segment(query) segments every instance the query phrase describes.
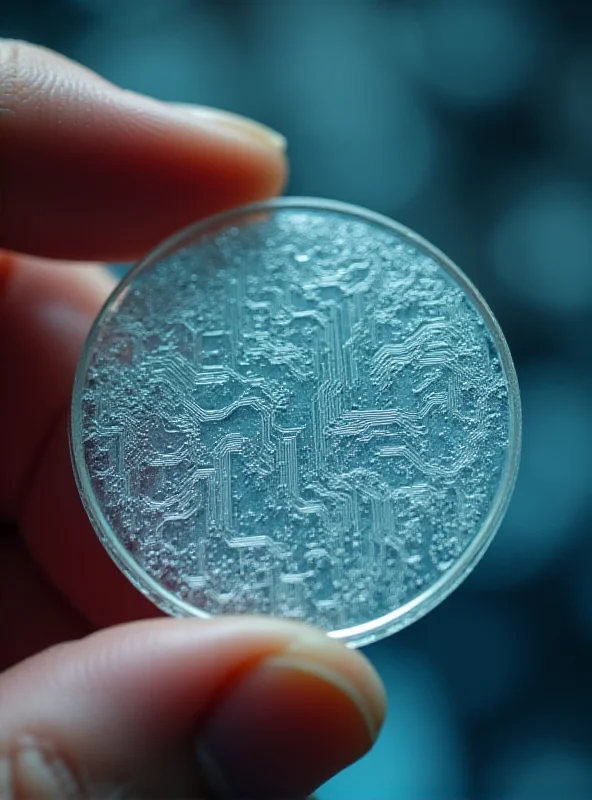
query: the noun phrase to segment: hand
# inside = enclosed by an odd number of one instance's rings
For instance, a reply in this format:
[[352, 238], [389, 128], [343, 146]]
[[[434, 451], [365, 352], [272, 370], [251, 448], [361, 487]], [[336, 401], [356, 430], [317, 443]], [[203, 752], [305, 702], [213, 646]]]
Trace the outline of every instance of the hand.
[[0, 443], [0, 662], [0, 792], [1, 800], [19, 798], [199, 797], [213, 793], [242, 798], [301, 798], [370, 748], [384, 716], [384, 693], [377, 677], [365, 658], [304, 625], [265, 618], [221, 618], [207, 621], [165, 619], [130, 585], [103, 551], [82, 509], [73, 480], [67, 441], [67, 416], [75, 366], [90, 325], [114, 284], [102, 266], [56, 259], [127, 260], [138, 257], [170, 233], [204, 215], [281, 191], [286, 173], [282, 138], [251, 123], [210, 110], [169, 105], [124, 91], [54, 53], [22, 43], [0, 42], [0, 286]]

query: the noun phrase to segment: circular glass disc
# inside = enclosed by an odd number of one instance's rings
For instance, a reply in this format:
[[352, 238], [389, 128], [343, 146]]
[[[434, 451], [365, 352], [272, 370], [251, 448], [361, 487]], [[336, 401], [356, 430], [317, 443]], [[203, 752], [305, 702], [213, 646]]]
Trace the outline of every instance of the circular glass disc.
[[169, 614], [207, 616], [229, 613], [263, 613], [305, 620], [354, 645], [368, 644], [409, 624], [435, 606], [467, 576], [491, 540], [505, 512], [517, 471], [520, 437], [520, 410], [517, 383], [508, 348], [489, 309], [463, 274], [437, 250], [416, 235], [383, 217], [347, 205], [304, 199], [283, 199], [239, 209], [199, 224], [174, 237], [142, 261], [116, 289], [94, 325], [76, 376], [72, 414], [72, 452], [80, 493], [96, 531], [117, 564], [143, 593]]

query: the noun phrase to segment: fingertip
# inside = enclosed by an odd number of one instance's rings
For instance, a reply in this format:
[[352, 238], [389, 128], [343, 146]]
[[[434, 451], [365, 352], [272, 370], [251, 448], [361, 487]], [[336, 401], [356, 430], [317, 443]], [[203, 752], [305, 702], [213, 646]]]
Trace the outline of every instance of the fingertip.
[[281, 137], [253, 122], [210, 109], [189, 110], [119, 89], [80, 65], [48, 51], [20, 42], [0, 42], [0, 104], [6, 111], [2, 125], [3, 170], [1, 175], [3, 200], [1, 235], [4, 248], [59, 258], [82, 258], [90, 260], [133, 260], [176, 231], [202, 217], [244, 203], [281, 193], [287, 173]]
[[177, 772], [197, 784], [224, 788], [230, 795], [248, 798], [302, 798], [371, 748], [381, 717], [375, 718], [374, 679], [368, 680], [369, 665], [361, 656], [305, 625], [270, 618], [229, 617], [207, 620], [159, 620], [133, 623], [95, 634], [39, 656], [0, 677], [0, 692], [6, 699], [3, 710], [4, 729], [18, 737], [24, 732], [54, 743], [72, 767], [73, 774], [88, 774], [97, 785], [110, 785], [122, 779], [140, 787], [149, 775], [167, 796], [179, 789], [169, 768], [174, 762]]
[[291, 642], [284, 652], [284, 658], [297, 660], [309, 660], [317, 664], [321, 670], [335, 676], [341, 676], [340, 683], [344, 691], [350, 694], [353, 701], [357, 703], [366, 722], [370, 737], [374, 741], [378, 736], [386, 717], [387, 700], [385, 688], [379, 675], [367, 657], [358, 650], [344, 646], [341, 642], [323, 634], [320, 639], [316, 629], [308, 628], [309, 634], [305, 634]]
[[270, 657], [232, 686], [212, 711], [198, 738], [198, 755], [202, 769], [212, 785], [225, 796], [252, 798], [300, 798], [309, 794], [340, 771], [367, 753], [374, 743], [382, 723], [383, 713], [376, 715], [376, 707], [380, 700], [374, 696], [373, 681], [351, 682], [347, 662], [354, 658], [341, 650], [341, 663], [338, 668], [328, 667], [320, 646], [314, 655], [296, 657], [285, 653]]
[[287, 150], [287, 140], [284, 135], [266, 125], [239, 114], [215, 108], [184, 103], [167, 103], [168, 110], [179, 112], [185, 122], [192, 120], [201, 126], [211, 125], [215, 131], [224, 130], [228, 133], [235, 133], [241, 140], [245, 137], [252, 143], [260, 144], [268, 150], [280, 156], [280, 164], [284, 163], [283, 156]]

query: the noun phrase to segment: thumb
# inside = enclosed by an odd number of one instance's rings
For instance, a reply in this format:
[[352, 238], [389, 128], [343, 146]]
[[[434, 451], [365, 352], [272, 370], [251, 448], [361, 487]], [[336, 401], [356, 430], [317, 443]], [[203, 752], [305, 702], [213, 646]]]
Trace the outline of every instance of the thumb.
[[303, 798], [331, 776], [361, 756], [373, 745], [384, 715], [384, 693], [378, 678], [365, 658], [315, 630], [301, 624], [267, 618], [229, 617], [212, 620], [158, 620], [122, 625], [46, 651], [0, 675], [0, 798], [9, 800], [107, 798], [135, 797], [180, 798], [215, 796], [234, 798]]

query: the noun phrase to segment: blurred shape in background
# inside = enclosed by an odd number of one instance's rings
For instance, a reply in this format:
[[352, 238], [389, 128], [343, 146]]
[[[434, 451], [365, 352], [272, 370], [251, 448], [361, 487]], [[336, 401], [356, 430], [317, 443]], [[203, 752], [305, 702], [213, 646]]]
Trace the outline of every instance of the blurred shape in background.
[[[260, 80], [266, 83], [272, 93], [286, 130], [295, 132], [291, 140], [293, 191], [308, 195], [326, 196], [330, 187], [332, 196], [387, 212], [395, 210], [416, 197], [424, 188], [435, 158], [435, 129], [422, 97], [412, 90], [404, 78], [393, 72], [387, 74], [374, 46], [372, 18], [364, 1], [348, 0], [340, 4], [338, 14], [334, 3], [280, 3], [258, 2], [253, 5], [255, 14], [252, 26], [263, 34], [254, 57]], [[291, 65], [291, 69], [266, 69], [270, 63]]]
[[89, 11], [96, 18], [106, 18], [111, 21], [124, 24], [128, 22], [141, 25], [147, 23], [159, 22], [168, 18], [174, 18], [194, 5], [191, 0], [144, 0], [66, 0], [66, 5]]
[[445, 101], [467, 107], [494, 105], [506, 101], [527, 87], [536, 70], [542, 48], [538, 16], [534, 5], [510, 0], [420, 0], [414, 3], [392, 3], [391, 32], [399, 52], [400, 62], [416, 77], [420, 79]]
[[367, 650], [385, 682], [390, 710], [385, 726], [376, 746], [365, 758], [325, 785], [318, 794], [320, 800], [347, 800], [351, 798], [407, 800], [449, 800], [466, 796], [466, 764], [458, 722], [450, 703], [450, 698], [438, 676], [425, 659], [400, 647], [377, 644]]
[[546, 731], [538, 726], [520, 736], [512, 736], [501, 744], [499, 751], [494, 755], [485, 783], [484, 800], [589, 800], [592, 796], [592, 761], [585, 743], [572, 741], [567, 736], [564, 740], [551, 725]]
[[451, 596], [441, 610], [437, 609], [421, 621], [413, 636], [429, 664], [438, 664], [438, 670], [445, 683], [448, 697], [453, 698], [457, 712], [464, 718], [486, 718], [511, 706], [537, 666], [536, 640], [524, 615], [508, 604], [490, 597], [472, 596], [464, 591]]
[[492, 250], [494, 267], [498, 278], [523, 303], [539, 306], [542, 311], [569, 314], [592, 310], [592, 187], [583, 183], [559, 182], [530, 186], [514, 198], [508, 198], [507, 207], [494, 229]]
[[529, 579], [546, 569], [550, 569], [567, 551], [572, 551], [583, 531], [590, 502], [592, 483], [592, 404], [586, 387], [577, 373], [564, 366], [550, 363], [541, 363], [519, 370], [524, 422], [522, 461], [516, 489], [506, 517], [494, 541], [475, 574], [474, 581], [477, 585], [498, 588], [514, 585]]
[[588, 548], [579, 560], [574, 564], [574, 568], [569, 576], [571, 580], [570, 594], [571, 606], [571, 612], [575, 620], [579, 623], [581, 631], [585, 633], [587, 640], [584, 646], [589, 649], [592, 645], [592, 545], [589, 524], [585, 532]]
[[104, 0], [97, 4], [92, 0], [85, 0], [85, 5], [92, 7], [98, 5], [103, 13], [97, 14], [92, 24], [71, 43], [68, 54], [124, 88], [153, 95], [163, 100], [211, 105], [241, 111], [242, 81], [244, 75], [236, 49], [229, 40], [220, 15], [207, 5], [200, 8], [188, 0], [172, 0], [170, 6], [151, 0], [138, 2], [136, 11], [130, 10], [130, 3]]
[[538, 113], [541, 127], [549, 133], [550, 140], [558, 147], [576, 155], [580, 153], [587, 158], [592, 151], [592, 105], [590, 101], [592, 94], [592, 54], [587, 46], [580, 50], [569, 46], [563, 56], [561, 61], [549, 75], [550, 86], [540, 86], [540, 92], [537, 98]]

